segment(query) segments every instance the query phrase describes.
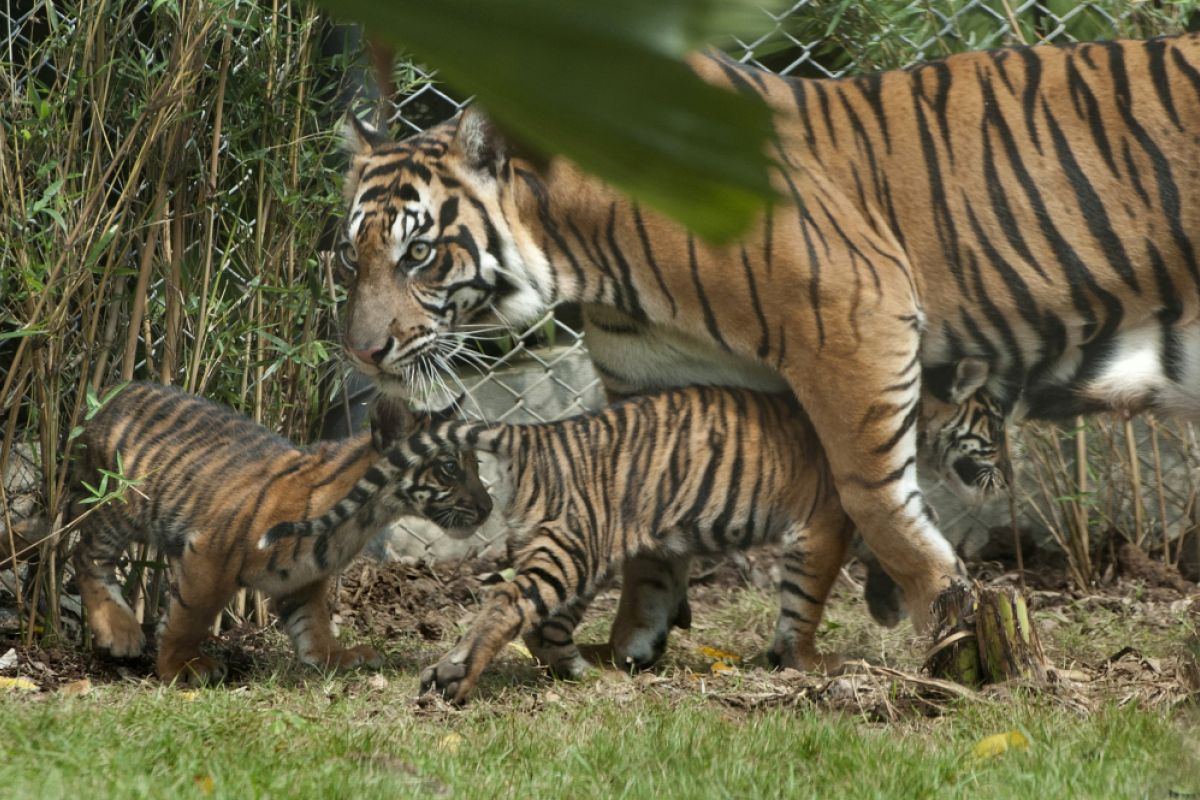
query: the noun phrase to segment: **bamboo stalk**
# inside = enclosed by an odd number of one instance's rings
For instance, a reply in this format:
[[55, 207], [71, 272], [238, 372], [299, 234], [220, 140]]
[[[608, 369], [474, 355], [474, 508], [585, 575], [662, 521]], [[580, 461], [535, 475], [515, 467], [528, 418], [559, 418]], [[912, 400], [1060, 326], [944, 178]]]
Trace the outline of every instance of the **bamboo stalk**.
[[1012, 540], [1017, 564], [1019, 584], [1022, 591], [1026, 591], [1026, 582], [1020, 531], [1017, 523], [1015, 464], [1013, 456], [1010, 438], [1006, 432], [1003, 438], [1003, 457], [1013, 470], [1013, 478], [1007, 488], [1007, 500]]
[[1140, 465], [1134, 428], [1131, 419], [1124, 419], [1124, 431], [1127, 454], [1129, 460], [1130, 478], [1134, 516], [1134, 543], [1142, 548], [1146, 534], [1144, 523], [1144, 509], [1141, 484]]
[[138, 335], [142, 327], [142, 320], [145, 310], [151, 268], [160, 224], [163, 220], [167, 199], [167, 190], [165, 174], [159, 179], [155, 192], [154, 210], [151, 216], [152, 221], [143, 241], [138, 276], [135, 288], [129, 326], [121, 369], [121, 381], [128, 381], [132, 379], [135, 365]]
[[208, 207], [203, 274], [200, 290], [200, 300], [193, 357], [186, 384], [187, 389], [197, 391], [197, 382], [207, 329], [217, 212], [218, 179], [220, 168], [220, 148], [224, 111], [225, 96], [230, 66], [232, 33], [227, 25], [223, 36], [214, 109], [205, 200]]
[[1154, 474], [1160, 518], [1160, 523], [1162, 534], [1162, 554], [1163, 562], [1168, 565], [1172, 563], [1170, 555], [1170, 541], [1168, 533], [1168, 522], [1159, 439], [1159, 428], [1156, 416], [1152, 414], [1147, 417], [1151, 438], [1151, 443], [1154, 468]]
[[1087, 436], [1084, 417], [1077, 417], [1075, 421], [1076, 427], [1075, 445], [1076, 449], [1076, 495], [1078, 499], [1075, 504], [1077, 518], [1075, 534], [1073, 538], [1076, 546], [1076, 553], [1083, 567], [1082, 573], [1090, 579], [1091, 573], [1090, 563], [1089, 516], [1087, 507], [1083, 500], [1088, 492], [1088, 463]]

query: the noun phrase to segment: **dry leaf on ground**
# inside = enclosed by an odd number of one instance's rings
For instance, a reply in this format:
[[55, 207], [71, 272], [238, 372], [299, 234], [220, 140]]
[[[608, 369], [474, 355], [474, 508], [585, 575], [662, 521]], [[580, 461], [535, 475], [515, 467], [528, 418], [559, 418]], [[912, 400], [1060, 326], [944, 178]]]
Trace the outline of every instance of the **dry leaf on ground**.
[[1016, 729], [1007, 732], [988, 736], [979, 741], [973, 749], [973, 756], [978, 759], [994, 758], [1010, 750], [1023, 751], [1028, 750], [1029, 742], [1026, 736]]

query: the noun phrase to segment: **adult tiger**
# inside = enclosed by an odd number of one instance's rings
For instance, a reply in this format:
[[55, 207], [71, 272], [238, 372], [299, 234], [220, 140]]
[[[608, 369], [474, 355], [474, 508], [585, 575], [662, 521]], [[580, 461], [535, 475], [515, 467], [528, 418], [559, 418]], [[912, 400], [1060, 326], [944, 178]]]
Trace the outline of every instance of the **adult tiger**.
[[932, 520], [916, 479], [915, 423], [921, 382], [937, 392], [956, 360], [975, 355], [990, 364], [989, 389], [1006, 410], [1052, 418], [1104, 408], [1156, 408], [1195, 415], [1200, 409], [1200, 332], [1195, 241], [1200, 215], [1195, 178], [1200, 165], [1200, 39], [1184, 37], [960, 54], [908, 70], [835, 81], [786, 79], [707, 54], [691, 59], [696, 72], [714, 83], [763, 96], [777, 111], [774, 182], [786, 202], [773, 207], [738, 245], [718, 248], [698, 241], [679, 225], [642, 208], [561, 158], [539, 168], [510, 151], [484, 116], [472, 111], [399, 144], [387, 142], [356, 122], [348, 128], [354, 156], [348, 176], [344, 260], [356, 271], [347, 312], [347, 348], [361, 367], [388, 385], [400, 384], [456, 344], [460, 326], [493, 310], [501, 320], [527, 319], [558, 301], [575, 301], [616, 309], [639, 337], [638, 351], [600, 364], [638, 390], [679, 380], [663, 363], [680, 362], [684, 378], [734, 382], [776, 374], [790, 387], [809, 415], [828, 456], [842, 504], [898, 584], [919, 626], [927, 620], [930, 599], [957, 574], [957, 559]]

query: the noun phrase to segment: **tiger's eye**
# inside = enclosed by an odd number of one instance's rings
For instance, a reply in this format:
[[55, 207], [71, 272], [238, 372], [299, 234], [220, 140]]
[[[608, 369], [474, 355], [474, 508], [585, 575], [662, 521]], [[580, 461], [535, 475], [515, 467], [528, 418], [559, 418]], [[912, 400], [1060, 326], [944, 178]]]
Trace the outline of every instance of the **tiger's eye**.
[[347, 276], [354, 276], [357, 271], [357, 265], [356, 260], [357, 256], [355, 244], [347, 239], [340, 241], [337, 247], [337, 253], [341, 266], [341, 271]]
[[407, 255], [409, 260], [416, 262], [423, 262], [429, 255], [431, 251], [431, 247], [427, 242], [421, 241], [414, 241], [409, 245]]
[[439, 462], [438, 467], [439, 474], [442, 479], [448, 481], [458, 481], [464, 476], [461, 468], [457, 462], [448, 460]]

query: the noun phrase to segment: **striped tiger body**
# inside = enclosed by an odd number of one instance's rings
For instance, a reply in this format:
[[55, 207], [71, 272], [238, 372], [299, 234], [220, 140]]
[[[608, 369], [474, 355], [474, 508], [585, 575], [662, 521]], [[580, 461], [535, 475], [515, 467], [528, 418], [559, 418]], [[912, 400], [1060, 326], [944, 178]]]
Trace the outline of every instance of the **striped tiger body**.
[[[691, 387], [627, 399], [593, 414], [537, 425], [495, 425], [484, 422], [450, 421], [435, 425], [388, 453], [388, 461], [368, 471], [352, 494], [321, 517], [272, 529], [262, 543], [272, 547], [294, 535], [320, 544], [358, 535], [358, 521], [392, 513], [388, 505], [409, 494], [405, 466], [443, 448], [469, 448], [496, 454], [508, 472], [514, 491], [505, 511], [515, 579], [494, 589], [467, 633], [450, 654], [425, 675], [422, 682], [461, 702], [498, 649], [520, 633], [535, 656], [559, 674], [577, 675], [586, 667], [572, 634], [591, 597], [625, 561], [639, 556], [648, 559], [714, 554], [780, 540], [789, 543], [782, 563], [781, 612], [770, 658], [788, 667], [821, 668], [831, 664], [817, 652], [814, 636], [829, 591], [843, 561], [853, 524], [842, 509], [824, 453], [806, 416], [790, 396], [714, 387]], [[614, 653], [619, 663], [645, 668], [661, 657], [665, 637], [642, 652]], [[983, 452], [972, 445], [970, 452], [937, 453], [940, 462], [958, 464]], [[992, 458], [979, 462], [971, 475], [1001, 470], [999, 449], [991, 448]], [[939, 442], [950, 440], [930, 431]]]
[[[329, 581], [352, 560], [387, 520], [378, 519], [336, 542], [286, 542], [264, 551], [254, 544], [276, 522], [323, 514], [349, 492], [379, 458], [383, 447], [418, 430], [417, 422], [401, 403], [381, 400], [371, 412], [374, 432], [302, 449], [239, 414], [196, 396], [162, 385], [135, 383], [122, 388], [85, 424], [81, 437], [84, 449], [73, 494], [72, 515], [80, 537], [71, 559], [96, 646], [120, 658], [140, 655], [146, 643], [142, 628], [122, 595], [115, 571], [129, 543], [155, 544], [171, 566], [170, 604], [159, 631], [156, 671], [161, 680], [199, 683], [223, 677], [224, 665], [199, 651], [219, 613], [240, 587], [267, 593], [302, 662], [339, 668], [382, 663], [378, 652], [366, 645], [342, 649], [334, 640], [327, 600]], [[414, 489], [404, 510], [455, 525], [472, 525], [489, 514], [491, 502], [479, 481], [476, 460], [468, 455], [424, 459], [405, 470]], [[104, 472], [120, 474], [130, 482], [122, 497], [93, 506], [83, 502], [91, 492], [84, 485], [102, 486]]]
[[690, 60], [698, 74], [716, 84], [763, 96], [776, 111], [775, 184], [782, 198], [739, 243], [708, 245], [559, 158], [537, 165], [510, 149], [477, 111], [395, 144], [352, 122], [347, 132], [352, 151], [343, 259], [351, 270], [346, 339], [349, 355], [388, 392], [408, 384], [461, 344], [465, 323], [488, 317], [516, 323], [565, 300], [615, 312], [609, 343], [593, 340], [600, 370], [612, 384], [634, 392], [695, 379], [760, 385], [776, 376], [804, 408], [824, 449], [842, 504], [888, 572], [897, 580], [919, 628], [927, 623], [929, 602], [959, 572], [956, 557], [929, 514], [916, 478], [916, 420], [922, 382], [938, 383], [965, 356], [989, 365], [988, 391], [1006, 414], [1053, 418], [1107, 408], [1151, 408], [1196, 417], [1200, 406], [1200, 271], [1196, 253], [1200, 228], [1200, 102], [1200, 38], [1189, 35], [1157, 40], [1006, 49], [958, 55], [910, 69], [841, 80], [789, 80], [707, 53]]

